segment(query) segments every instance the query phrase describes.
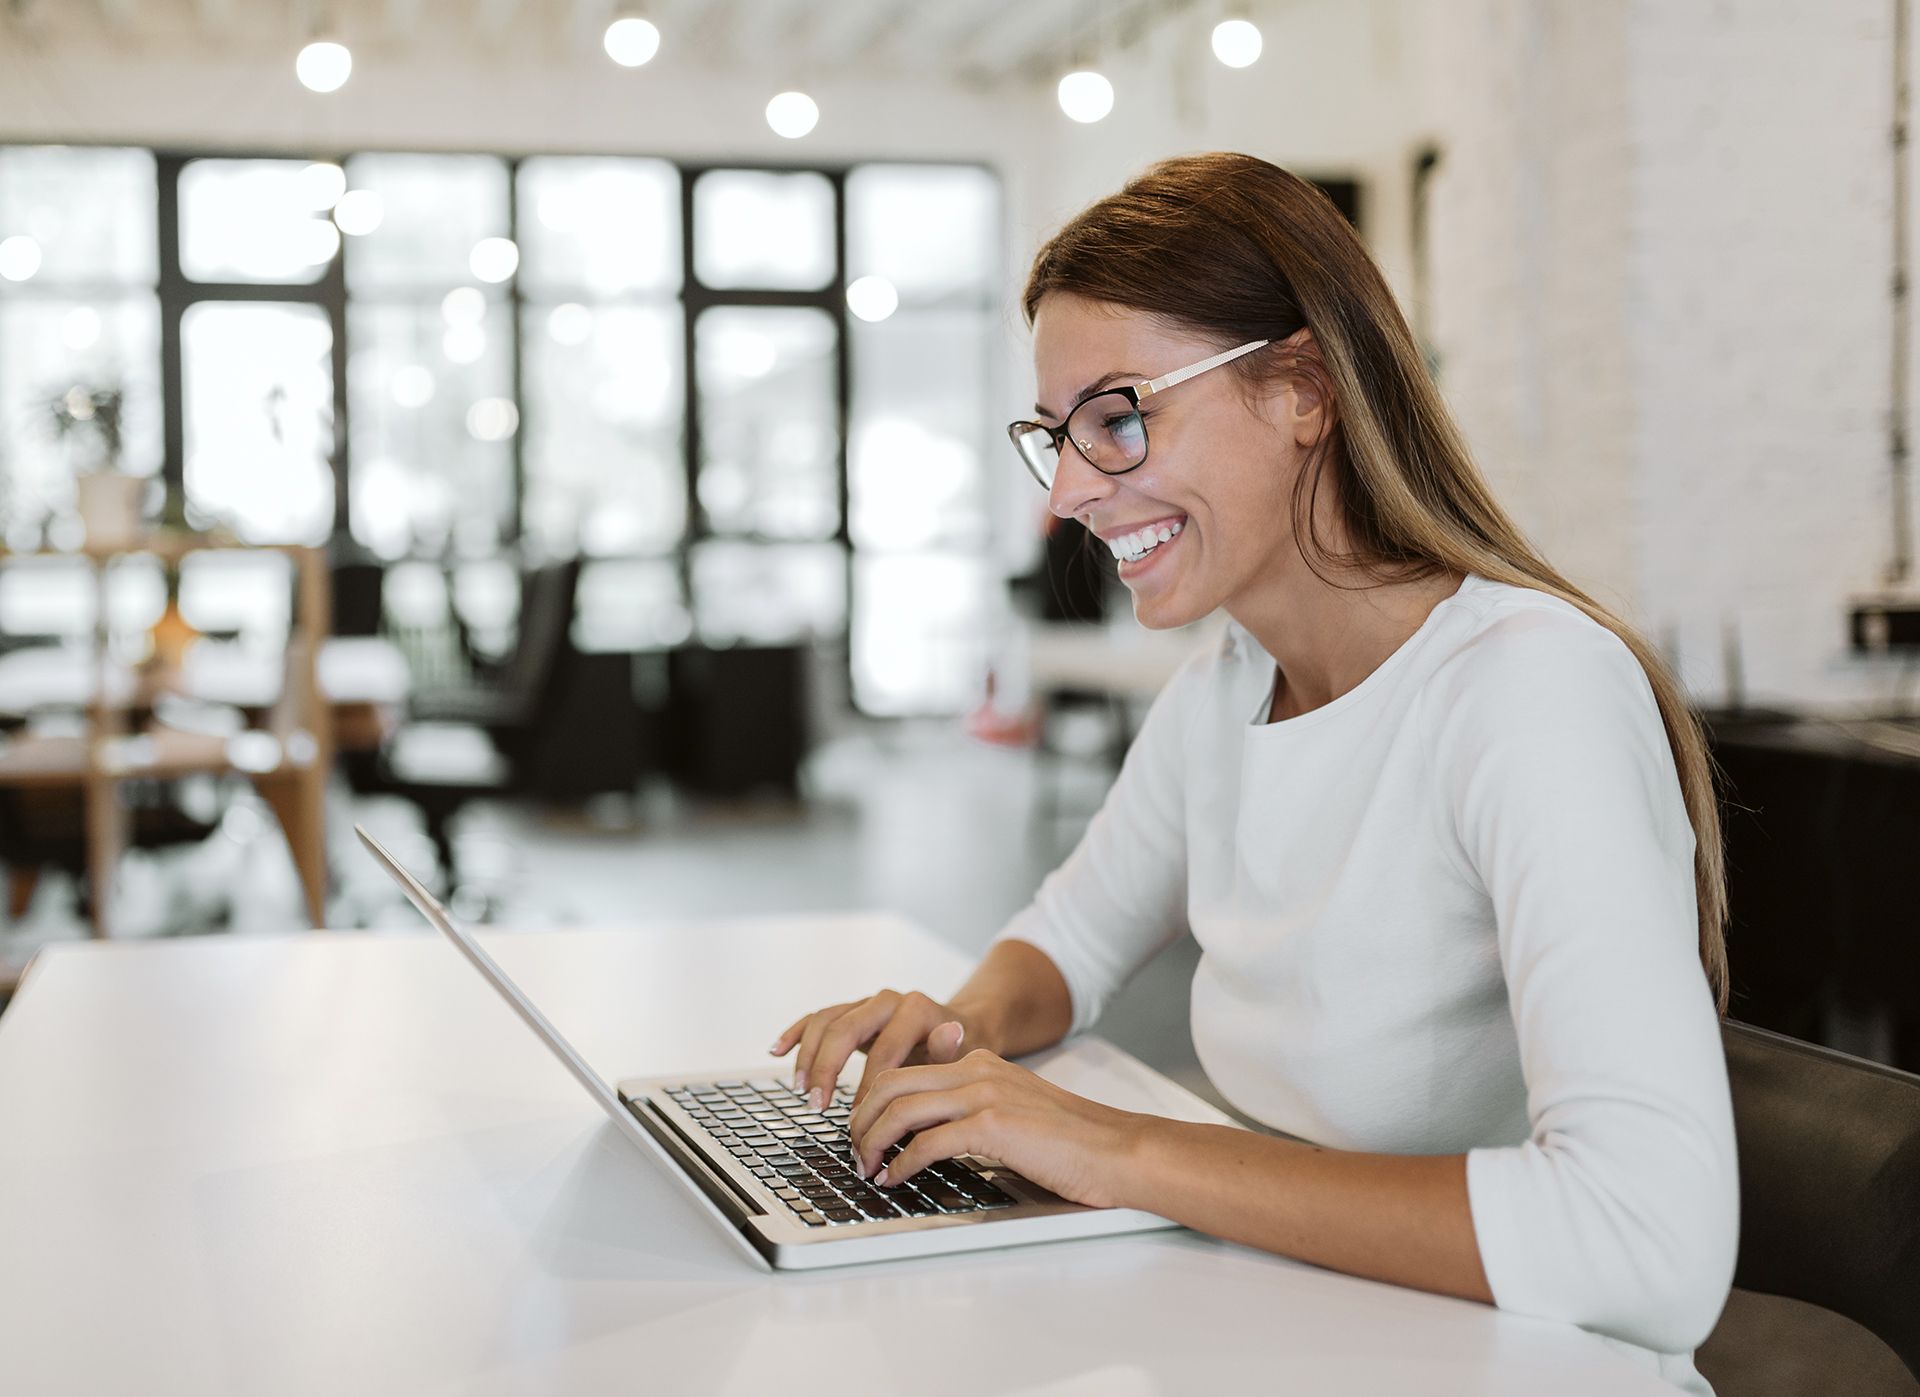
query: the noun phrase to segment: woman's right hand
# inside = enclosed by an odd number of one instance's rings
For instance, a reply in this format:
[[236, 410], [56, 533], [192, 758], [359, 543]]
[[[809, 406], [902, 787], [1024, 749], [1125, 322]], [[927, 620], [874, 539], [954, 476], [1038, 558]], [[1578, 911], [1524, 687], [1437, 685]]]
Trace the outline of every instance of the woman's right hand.
[[865, 1047], [868, 1059], [854, 1099], [858, 1104], [879, 1074], [900, 1065], [955, 1062], [966, 1051], [985, 1044], [970, 1040], [968, 1026], [959, 1012], [921, 993], [884, 990], [863, 1000], [833, 1005], [799, 1018], [777, 1038], [768, 1051], [778, 1058], [797, 1046], [794, 1086], [807, 1091], [814, 1109], [823, 1109], [845, 1063], [855, 1050]]

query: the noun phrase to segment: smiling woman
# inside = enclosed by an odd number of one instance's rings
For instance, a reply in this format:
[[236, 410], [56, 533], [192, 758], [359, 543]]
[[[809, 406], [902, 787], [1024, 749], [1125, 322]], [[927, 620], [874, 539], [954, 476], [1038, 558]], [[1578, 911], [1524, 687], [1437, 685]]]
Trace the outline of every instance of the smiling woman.
[[[1143, 625], [1174, 628], [1220, 609], [1233, 621], [1221, 645], [1195, 657], [1157, 700], [1099, 816], [950, 1002], [890, 992], [802, 1016], [775, 1041], [805, 1082], [829, 1084], [855, 1049], [868, 1054], [851, 1129], [859, 1166], [887, 1186], [955, 1153], [986, 1155], [1075, 1200], [1148, 1210], [1215, 1235], [1350, 1272], [1590, 1327], [1685, 1390], [1707, 1392], [1689, 1360], [1729, 1293], [1738, 1227], [1732, 1120], [1715, 1010], [1725, 999], [1724, 895], [1715, 801], [1701, 736], [1676, 687], [1642, 640], [1539, 557], [1496, 503], [1467, 454], [1385, 283], [1342, 215], [1314, 187], [1261, 160], [1224, 153], [1160, 163], [1075, 218], [1039, 252], [1026, 288], [1042, 420], [1012, 423], [1011, 439], [1058, 514], [1109, 544]], [[1191, 993], [1195, 1049], [1220, 1093], [1277, 1137], [1126, 1114], [1067, 1095], [1007, 1061], [1089, 1027], [1135, 969], [1186, 930], [1203, 950]]]

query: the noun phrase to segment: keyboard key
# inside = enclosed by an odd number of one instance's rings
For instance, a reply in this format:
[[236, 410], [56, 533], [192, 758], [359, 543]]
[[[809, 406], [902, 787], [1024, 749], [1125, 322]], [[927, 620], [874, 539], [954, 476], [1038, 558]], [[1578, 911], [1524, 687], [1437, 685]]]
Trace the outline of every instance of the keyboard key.
[[826, 1225], [827, 1219], [819, 1212], [809, 1209], [797, 1210], [797, 1216], [807, 1225], [811, 1227]]
[[887, 1197], [905, 1213], [912, 1216], [936, 1215], [941, 1211], [936, 1205], [909, 1188], [903, 1186], [888, 1192]]
[[981, 1209], [995, 1209], [1014, 1206], [1016, 1201], [1013, 1197], [989, 1183], [972, 1194]]
[[798, 1163], [780, 1164], [773, 1166], [780, 1175], [790, 1178], [802, 1178], [811, 1176], [811, 1171], [807, 1165]]
[[863, 1220], [862, 1216], [856, 1209], [845, 1207], [828, 1207], [825, 1211], [826, 1218], [831, 1222], [837, 1224], [843, 1224], [857, 1222]]
[[927, 1179], [923, 1173], [914, 1180], [914, 1185], [920, 1193], [948, 1213], [974, 1211], [976, 1204], [945, 1182], [937, 1178]]
[[876, 1196], [870, 1199], [862, 1199], [855, 1205], [866, 1217], [877, 1220], [901, 1216], [901, 1211], [887, 1200]]

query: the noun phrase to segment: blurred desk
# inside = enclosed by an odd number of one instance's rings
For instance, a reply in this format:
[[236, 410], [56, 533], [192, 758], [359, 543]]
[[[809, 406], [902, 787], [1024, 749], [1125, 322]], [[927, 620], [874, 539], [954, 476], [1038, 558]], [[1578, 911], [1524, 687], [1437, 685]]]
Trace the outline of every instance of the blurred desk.
[[[1213, 1392], [1652, 1397], [1672, 1390], [1582, 1330], [1320, 1270], [1181, 1231], [779, 1275], [756, 1271], [618, 1130], [442, 938], [424, 931], [62, 945], [42, 952], [0, 1028], [0, 1335], [7, 1390], [28, 1394], [500, 1394], [840, 1394], [846, 1392], [1084, 1397]], [[897, 917], [869, 913], [672, 924], [616, 931], [483, 934], [487, 946], [602, 1076], [742, 1068], [799, 1008], [851, 998], [884, 983], [947, 992], [967, 973], [968, 958]]]
[[[283, 827], [313, 926], [324, 923], [326, 890], [325, 791], [334, 748], [333, 713], [319, 682], [320, 654], [330, 632], [328, 580], [323, 556], [316, 548], [288, 545], [263, 550], [287, 555], [293, 574], [292, 618], [283, 646], [259, 660], [265, 674], [251, 670], [246, 651], [214, 646], [200, 662], [200, 683], [252, 701], [252, 730], [235, 732], [206, 713], [175, 712], [167, 722], [150, 720], [171, 697], [187, 705], [206, 696], [181, 682], [205, 639], [184, 650], [156, 641], [165, 615], [148, 634], [157, 660], [153, 672], [134, 671], [114, 660], [108, 593], [109, 564], [137, 554], [175, 565], [191, 554], [250, 551], [218, 537], [161, 531], [127, 547], [84, 554], [95, 580], [93, 645], [85, 649], [24, 650], [6, 658], [13, 668], [12, 695], [0, 698], [24, 718], [53, 700], [85, 715], [81, 733], [29, 730], [0, 744], [0, 784], [40, 803], [10, 839], [6, 857], [28, 864], [28, 880], [80, 844], [95, 936], [107, 936], [118, 860], [139, 832], [124, 792], [128, 782], [241, 772], [251, 779]], [[82, 830], [77, 839], [57, 830], [50, 844], [40, 837], [61, 786], [79, 792]]]
[[[398, 711], [406, 701], [411, 683], [404, 655], [390, 641], [374, 637], [332, 637], [322, 642], [316, 662], [319, 692], [334, 710], [335, 720], [362, 731], [369, 712]], [[248, 711], [265, 711], [281, 696], [285, 663], [280, 655], [229, 642], [200, 640], [188, 651], [181, 673], [169, 691], [191, 700], [229, 705]], [[82, 710], [97, 697], [93, 651], [72, 646], [34, 646], [0, 656], [0, 715], [20, 718], [48, 709]], [[137, 676], [125, 665], [107, 665], [104, 697], [110, 705], [125, 707], [138, 697]]]

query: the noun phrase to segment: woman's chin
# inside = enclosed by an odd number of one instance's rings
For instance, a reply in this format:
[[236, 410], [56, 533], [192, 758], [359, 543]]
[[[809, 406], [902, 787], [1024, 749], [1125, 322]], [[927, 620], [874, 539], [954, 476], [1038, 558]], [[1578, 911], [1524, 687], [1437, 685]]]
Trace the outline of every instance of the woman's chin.
[[1201, 618], [1206, 613], [1194, 611], [1191, 607], [1182, 605], [1173, 597], [1151, 593], [1135, 593], [1132, 598], [1135, 620], [1146, 629], [1157, 630], [1177, 629]]

